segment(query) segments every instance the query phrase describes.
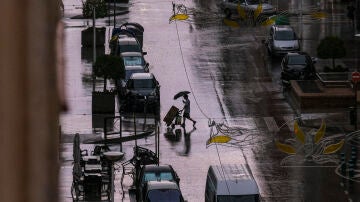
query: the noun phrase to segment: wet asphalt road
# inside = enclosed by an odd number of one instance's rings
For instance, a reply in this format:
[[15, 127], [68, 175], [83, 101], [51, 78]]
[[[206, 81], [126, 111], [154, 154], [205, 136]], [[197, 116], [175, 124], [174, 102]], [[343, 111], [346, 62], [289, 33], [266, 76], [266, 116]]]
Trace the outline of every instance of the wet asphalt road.
[[[266, 37], [268, 27], [240, 24], [240, 28], [227, 27], [222, 21], [223, 15], [216, 5], [217, 1], [174, 1], [188, 8], [189, 20], [185, 22], [168, 22], [172, 12], [171, 1], [137, 0], [129, 2], [128, 13], [115, 17], [118, 25], [127, 22], [138, 22], [145, 28], [144, 37], [144, 49], [147, 53], [146, 59], [150, 64], [150, 72], [154, 73], [161, 85], [161, 120], [172, 105], [182, 107], [181, 100], [173, 100], [173, 95], [182, 90], [190, 90], [191, 116], [197, 121], [196, 130], [188, 123], [185, 131], [177, 127], [181, 133], [179, 138], [169, 138], [165, 125], [162, 121], [160, 128], [160, 163], [173, 165], [181, 179], [180, 184], [184, 197], [190, 202], [204, 201], [205, 184], [207, 169], [210, 164], [249, 163], [260, 190], [263, 201], [346, 201], [348, 197], [340, 185], [341, 179], [334, 173], [337, 163], [301, 163], [303, 158], [296, 162], [286, 160], [287, 155], [276, 148], [274, 140], [284, 141], [293, 138], [293, 130], [294, 118], [299, 116], [292, 108], [279, 82], [279, 59], [270, 59], [261, 41]], [[70, 110], [61, 115], [61, 128], [63, 133], [62, 154], [63, 159], [60, 174], [60, 201], [71, 201], [70, 189], [72, 178], [72, 146], [71, 142], [73, 134], [80, 133], [83, 141], [90, 138], [101, 136], [101, 130], [92, 130], [91, 101], [91, 53], [85, 57], [86, 50], [81, 49], [81, 32], [92, 20], [71, 19], [67, 18], [79, 14], [77, 7], [82, 2], [74, 0], [64, 1], [66, 11], [64, 16], [66, 39], [65, 43], [67, 71], [66, 78], [67, 99]], [[335, 4], [331, 20], [323, 21], [315, 20], [304, 14], [302, 30], [302, 48], [312, 55], [316, 56], [316, 45], [319, 40], [330, 33], [345, 34], [350, 33], [340, 6]], [[321, 118], [326, 118], [328, 129], [326, 135], [341, 135], [346, 133], [341, 126], [348, 122], [344, 113], [314, 113], [302, 114], [305, 132], [313, 131], [320, 127]], [[206, 146], [211, 130], [208, 124], [210, 120], [218, 124], [222, 123], [229, 127], [221, 133], [233, 136], [233, 140], [227, 144]], [[120, 170], [116, 180], [116, 201], [129, 201], [127, 190], [131, 183], [130, 177], [125, 178], [123, 199], [119, 183]], [[97, 20], [97, 26], [107, 26], [106, 35], [108, 41], [113, 22], [106, 18]], [[153, 136], [143, 140], [139, 140], [137, 144], [151, 149], [155, 148], [155, 140]], [[278, 1], [281, 9], [296, 10], [296, 4], [291, 1], [287, 2]], [[122, 145], [127, 159], [131, 157], [133, 142], [129, 142]], [[300, 30], [298, 17], [293, 16], [289, 19], [296, 30]], [[303, 6], [309, 12], [314, 8], [305, 2]], [[84, 144], [80, 147], [92, 149], [93, 145]], [[325, 10], [332, 6], [321, 4]], [[101, 88], [102, 83], [98, 81], [96, 87]], [[107, 43], [104, 52], [109, 52]], [[152, 120], [148, 120], [148, 124], [152, 125]], [[138, 120], [139, 125], [144, 121]], [[336, 160], [338, 156], [331, 156]]]

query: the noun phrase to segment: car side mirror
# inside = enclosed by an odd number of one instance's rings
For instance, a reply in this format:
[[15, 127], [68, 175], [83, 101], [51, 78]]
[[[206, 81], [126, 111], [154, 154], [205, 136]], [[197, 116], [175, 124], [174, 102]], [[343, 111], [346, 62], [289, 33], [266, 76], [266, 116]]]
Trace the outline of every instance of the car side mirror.
[[180, 178], [178, 177], [177, 176], [175, 180], [178, 184], [180, 182]]

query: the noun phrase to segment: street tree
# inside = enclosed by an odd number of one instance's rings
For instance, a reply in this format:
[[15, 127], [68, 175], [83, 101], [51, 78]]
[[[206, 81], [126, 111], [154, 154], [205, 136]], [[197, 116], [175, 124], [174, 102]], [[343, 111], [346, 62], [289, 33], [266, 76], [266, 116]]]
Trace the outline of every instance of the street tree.
[[320, 43], [317, 48], [317, 54], [319, 58], [326, 59], [332, 59], [332, 68], [335, 69], [335, 59], [342, 58], [346, 56], [346, 49], [345, 49], [343, 40], [336, 36], [328, 36], [326, 37], [320, 41]]
[[95, 7], [95, 18], [102, 18], [107, 16], [107, 11], [108, 13], [107, 6], [104, 0], [82, 0], [83, 8], [82, 12], [84, 18], [93, 18], [93, 7]]
[[94, 64], [93, 68], [94, 74], [96, 77], [100, 77], [104, 78], [104, 85], [103, 92], [107, 91], [106, 82], [107, 84], [107, 79], [113, 79], [116, 84], [118, 80], [122, 78], [125, 78], [125, 68], [124, 63], [122, 58], [118, 56], [108, 55], [102, 55], [97, 57], [96, 61]]

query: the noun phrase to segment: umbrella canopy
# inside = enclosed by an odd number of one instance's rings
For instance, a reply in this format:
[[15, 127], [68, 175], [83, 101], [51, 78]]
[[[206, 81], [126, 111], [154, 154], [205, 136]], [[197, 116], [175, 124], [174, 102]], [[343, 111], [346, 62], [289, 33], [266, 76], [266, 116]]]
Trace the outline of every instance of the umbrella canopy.
[[182, 91], [178, 92], [176, 95], [175, 93], [173, 100], [174, 98], [174, 100], [179, 98], [180, 97], [181, 97], [190, 93], [189, 91]]

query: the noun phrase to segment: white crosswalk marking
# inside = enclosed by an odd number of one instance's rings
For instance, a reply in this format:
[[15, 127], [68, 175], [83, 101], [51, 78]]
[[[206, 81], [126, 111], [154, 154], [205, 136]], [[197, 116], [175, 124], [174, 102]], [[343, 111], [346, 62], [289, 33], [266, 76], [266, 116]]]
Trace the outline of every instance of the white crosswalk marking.
[[274, 118], [275, 117], [263, 117], [264, 120], [269, 131], [272, 132], [277, 132], [279, 131], [279, 127], [278, 127], [276, 122]]
[[286, 115], [288, 116], [283, 116], [284, 121], [285, 121], [284, 123], [289, 129], [291, 132], [293, 129], [293, 127], [295, 119], [294, 115]]

